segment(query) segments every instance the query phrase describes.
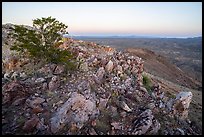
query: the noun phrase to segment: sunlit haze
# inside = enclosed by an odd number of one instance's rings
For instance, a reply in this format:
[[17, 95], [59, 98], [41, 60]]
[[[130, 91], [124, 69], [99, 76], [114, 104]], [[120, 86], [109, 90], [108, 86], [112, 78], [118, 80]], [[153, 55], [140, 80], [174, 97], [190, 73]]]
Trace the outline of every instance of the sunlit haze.
[[62, 22], [68, 26], [68, 30], [71, 35], [127, 35], [148, 36], [171, 37], [191, 37], [202, 36], [202, 2], [152, 2], [115, 2], [111, 3], [107, 2], [87, 2], [85, 3], [79, 2], [15, 2], [2, 2], [2, 24], [9, 23], [29, 25], [32, 26], [32, 20], [38, 18], [51, 16]]

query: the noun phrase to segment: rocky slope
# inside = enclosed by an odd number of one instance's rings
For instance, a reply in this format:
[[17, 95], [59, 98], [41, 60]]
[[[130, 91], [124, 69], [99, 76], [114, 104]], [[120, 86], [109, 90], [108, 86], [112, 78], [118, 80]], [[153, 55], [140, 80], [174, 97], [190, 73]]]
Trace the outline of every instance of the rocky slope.
[[137, 56], [133, 56], [128, 53], [122, 52], [117, 52], [115, 49], [96, 44], [92, 42], [77, 41], [69, 38], [68, 41], [59, 46], [62, 50], [68, 50], [76, 54], [76, 58], [79, 62], [77, 71], [72, 71], [66, 72], [63, 66], [54, 64], [46, 64], [43, 62], [34, 62], [28, 59], [17, 58], [15, 61], [9, 60], [2, 66], [11, 66], [9, 67], [3, 67], [2, 76], [2, 134], [29, 134], [46, 135], [51, 134], [74, 135], [72, 134], [81, 135], [148, 135], [193, 135], [202, 134], [202, 130], [199, 129], [195, 123], [188, 118], [189, 108], [193, 96], [192, 92], [185, 92], [178, 91], [175, 97], [167, 96], [166, 92], [162, 89], [161, 84], [156, 82], [150, 91], [146, 90], [143, 84], [143, 72], [144, 74], [143, 60]]
[[196, 89], [198, 90], [202, 87], [201, 83], [195, 80], [188, 76], [180, 69], [174, 65], [170, 63], [170, 61], [166, 58], [164, 56], [158, 55], [154, 52], [146, 49], [140, 48], [128, 48], [126, 51], [132, 55], [135, 55], [141, 57], [144, 61], [145, 71], [157, 76], [159, 76], [174, 83], [178, 83], [178, 84], [192, 89]]

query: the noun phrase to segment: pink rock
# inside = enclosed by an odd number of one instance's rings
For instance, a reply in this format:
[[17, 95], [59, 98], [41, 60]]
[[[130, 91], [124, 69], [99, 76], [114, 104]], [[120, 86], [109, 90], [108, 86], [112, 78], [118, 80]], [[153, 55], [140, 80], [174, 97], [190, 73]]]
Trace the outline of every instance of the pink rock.
[[111, 73], [113, 69], [113, 62], [111, 60], [106, 64], [105, 68], [107, 72]]
[[111, 125], [112, 127], [113, 125], [114, 129], [118, 129], [121, 130], [122, 128], [121, 123], [117, 122], [112, 122]]
[[99, 81], [101, 81], [103, 79], [105, 72], [104, 68], [102, 67], [100, 67], [97, 72], [96, 75], [97, 76]]
[[6, 84], [2, 87], [3, 91], [2, 93], [3, 97], [3, 104], [7, 103], [11, 103], [10, 104], [14, 101], [20, 98], [27, 97], [29, 95], [28, 90], [29, 89], [25, 88], [25, 85], [24, 85], [19, 82], [12, 81], [12, 82]]
[[94, 117], [95, 117], [96, 114], [98, 114], [98, 109], [96, 108], [96, 104], [90, 100], [88, 100], [82, 95], [75, 92], [71, 94], [71, 96], [53, 116], [50, 121], [51, 121], [51, 130], [53, 133], [57, 133], [59, 131], [63, 128], [63, 125], [69, 125], [75, 123], [78, 129], [80, 129], [84, 126], [82, 125], [89, 120], [91, 116]]

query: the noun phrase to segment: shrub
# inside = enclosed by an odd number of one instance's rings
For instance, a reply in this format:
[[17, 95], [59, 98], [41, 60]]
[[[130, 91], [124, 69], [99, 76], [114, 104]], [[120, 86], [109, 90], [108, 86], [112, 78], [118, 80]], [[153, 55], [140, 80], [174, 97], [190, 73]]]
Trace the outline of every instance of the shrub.
[[74, 56], [72, 53], [66, 50], [61, 50], [55, 47], [63, 38], [62, 35], [63, 34], [69, 33], [66, 31], [67, 26], [65, 24], [61, 23], [54, 18], [48, 17], [49, 18], [45, 18], [37, 19], [33, 20], [33, 29], [29, 29], [21, 25], [15, 25], [14, 31], [15, 32], [11, 35], [17, 40], [11, 48], [11, 50], [15, 50], [21, 53], [26, 56], [28, 56], [34, 59], [39, 60], [44, 60], [49, 63], [63, 64], [68, 69], [75, 70], [76, 68]]
[[145, 88], [149, 91], [151, 90], [151, 86], [152, 86], [151, 80], [148, 76], [143, 74], [143, 84]]

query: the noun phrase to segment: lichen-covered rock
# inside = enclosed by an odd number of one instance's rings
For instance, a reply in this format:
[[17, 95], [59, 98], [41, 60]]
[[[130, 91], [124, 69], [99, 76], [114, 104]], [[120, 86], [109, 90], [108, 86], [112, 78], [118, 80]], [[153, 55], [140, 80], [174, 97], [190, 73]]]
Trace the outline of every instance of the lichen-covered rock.
[[61, 129], [67, 124], [68, 125], [71, 123], [76, 123], [76, 126], [79, 130], [83, 126], [85, 122], [87, 122], [90, 117], [94, 117], [95, 116], [99, 113], [95, 103], [89, 100], [85, 100], [87, 99], [82, 95], [75, 92], [71, 94], [71, 96], [53, 116], [50, 120], [51, 124], [51, 131], [54, 133], [56, 133]]
[[149, 129], [148, 132], [148, 134], [154, 135], [158, 133], [158, 131], [161, 127], [161, 124], [157, 121], [159, 120], [155, 119], [155, 116], [152, 120], [152, 124]]
[[178, 114], [181, 119], [184, 119], [188, 117], [188, 110], [190, 103], [192, 99], [193, 94], [191, 93], [193, 92], [180, 92], [180, 93], [176, 95], [176, 98], [173, 104], [172, 110], [173, 112], [173, 114]]
[[154, 116], [152, 115], [152, 111], [149, 109], [146, 110], [139, 115], [137, 119], [133, 122], [132, 134], [135, 135], [141, 135], [145, 134], [152, 124], [152, 120]]

